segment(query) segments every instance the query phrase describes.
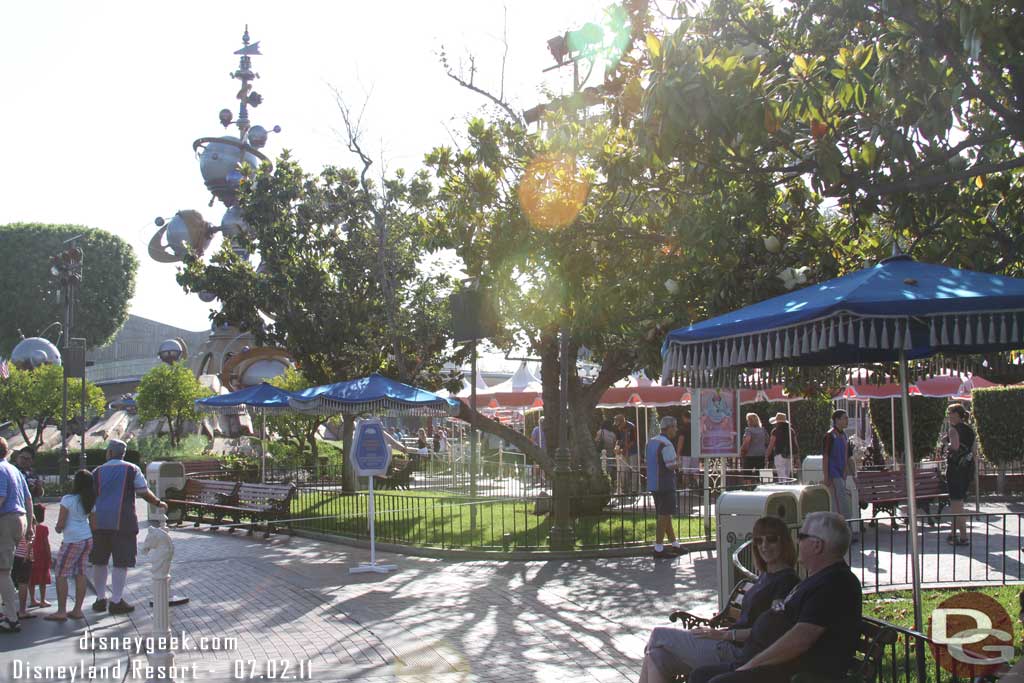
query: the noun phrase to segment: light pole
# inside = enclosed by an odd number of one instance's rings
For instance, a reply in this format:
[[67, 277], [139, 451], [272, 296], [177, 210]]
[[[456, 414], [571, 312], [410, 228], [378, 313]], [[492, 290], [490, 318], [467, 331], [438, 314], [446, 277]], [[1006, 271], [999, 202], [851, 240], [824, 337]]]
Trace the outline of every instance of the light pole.
[[[64, 305], [63, 340], [64, 357], [68, 357], [73, 320], [75, 295], [82, 281], [84, 251], [73, 244], [84, 235], [78, 235], [63, 242], [64, 250], [50, 258], [51, 264], [50, 272], [60, 284], [60, 296]], [[68, 463], [67, 438], [68, 419], [67, 415], [68, 397], [68, 368], [65, 367], [63, 375], [62, 398], [61, 447], [62, 463]], [[86, 468], [84, 446], [84, 420], [83, 423], [83, 447], [80, 459], [80, 468]], [[82, 358], [82, 379], [84, 388], [84, 357]]]

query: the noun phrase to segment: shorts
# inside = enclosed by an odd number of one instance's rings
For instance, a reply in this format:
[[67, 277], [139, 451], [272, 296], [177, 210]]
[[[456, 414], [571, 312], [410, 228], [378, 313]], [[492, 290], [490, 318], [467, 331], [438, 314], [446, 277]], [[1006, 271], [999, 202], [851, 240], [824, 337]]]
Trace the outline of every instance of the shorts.
[[11, 572], [12, 579], [16, 585], [28, 584], [30, 580], [32, 564], [32, 561], [21, 557], [15, 557], [13, 563], [13, 568]]
[[656, 514], [658, 516], [670, 516], [678, 514], [678, 497], [676, 491], [657, 491], [652, 493], [654, 499]]
[[58, 553], [57, 561], [55, 567], [55, 575], [59, 577], [74, 577], [86, 574], [86, 568], [93, 545], [92, 538], [82, 541], [69, 543], [63, 542]]
[[106, 566], [113, 555], [113, 566], [118, 567], [134, 567], [136, 563], [137, 544], [136, 539], [137, 532], [128, 533], [105, 530], [95, 530], [93, 534], [93, 546], [89, 555], [89, 562], [94, 565]]

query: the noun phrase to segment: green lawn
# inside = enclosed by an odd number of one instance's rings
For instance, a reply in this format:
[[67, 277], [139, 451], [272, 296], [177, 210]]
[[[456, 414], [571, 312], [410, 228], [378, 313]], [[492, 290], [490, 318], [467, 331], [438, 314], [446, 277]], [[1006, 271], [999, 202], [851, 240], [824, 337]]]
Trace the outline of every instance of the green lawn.
[[[989, 587], [968, 585], [962, 588], [942, 589], [925, 589], [922, 594], [923, 632], [928, 635], [930, 616], [935, 608], [948, 598], [966, 591], [981, 593], [992, 597], [1002, 605], [1014, 621], [1015, 661], [1022, 655], [1022, 642], [1020, 626], [1017, 617], [1019, 610], [1018, 596], [1024, 586], [1017, 585]], [[863, 614], [912, 630], [914, 626], [914, 615], [911, 591], [896, 591], [864, 595]], [[935, 660], [929, 647], [926, 651], [926, 664], [929, 681], [935, 680]], [[891, 679], [891, 658], [887, 656], [881, 670], [884, 674], [882, 680], [887, 681]], [[897, 669], [903, 665], [904, 646], [901, 641], [897, 646]], [[951, 674], [943, 671], [941, 681], [951, 680]], [[961, 672], [961, 680], [971, 680], [963, 677], [965, 672]], [[912, 652], [909, 660], [913, 662]]]
[[[467, 497], [443, 492], [403, 492], [376, 493], [376, 537], [383, 542], [430, 547], [498, 549], [546, 549], [550, 523], [546, 515], [535, 515], [533, 501], [501, 499], [483, 500], [471, 505]], [[339, 492], [312, 490], [298, 493], [292, 504], [293, 517], [319, 517], [295, 525], [326, 533], [337, 533], [348, 536], [366, 537], [367, 495], [343, 495]], [[580, 517], [574, 522], [578, 548], [618, 547], [654, 542], [655, 518], [652, 511], [627, 509]], [[704, 537], [701, 518], [676, 518], [675, 531], [681, 539], [696, 539]]]

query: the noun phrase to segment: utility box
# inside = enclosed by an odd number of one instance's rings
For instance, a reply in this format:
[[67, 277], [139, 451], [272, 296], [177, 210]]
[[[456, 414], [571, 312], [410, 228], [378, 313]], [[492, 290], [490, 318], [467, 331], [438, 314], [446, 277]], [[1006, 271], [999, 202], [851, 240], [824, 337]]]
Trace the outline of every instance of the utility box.
[[[169, 488], [184, 489], [186, 478], [183, 462], [168, 462], [158, 461], [149, 464], [146, 468], [146, 478], [148, 486], [158, 498], [163, 499]], [[160, 519], [157, 515], [158, 508], [148, 503], [149, 520], [154, 521]], [[173, 519], [169, 512], [168, 517], [168, 522], [175, 522], [180, 521], [181, 511], [177, 511]]]
[[798, 523], [802, 523], [804, 519], [809, 513], [819, 511], [832, 511], [832, 497], [829, 491], [821, 484], [764, 484], [756, 487], [756, 491], [790, 491], [797, 497], [797, 507]]
[[797, 497], [792, 490], [772, 491], [756, 490], [752, 491], [734, 491], [722, 493], [718, 498], [716, 505], [718, 562], [719, 566], [719, 608], [724, 606], [738, 578], [733, 562], [732, 554], [745, 542], [751, 539], [753, 526], [759, 517], [774, 516], [780, 518], [788, 525], [799, 524], [798, 504]]
[[[805, 457], [802, 466], [800, 479], [802, 484], [823, 484], [824, 479], [823, 470], [823, 456], [819, 455], [813, 455]], [[851, 500], [850, 507], [852, 518], [859, 518], [861, 515], [859, 504], [859, 495], [856, 486], [856, 479], [851, 473], [846, 478], [846, 486]]]

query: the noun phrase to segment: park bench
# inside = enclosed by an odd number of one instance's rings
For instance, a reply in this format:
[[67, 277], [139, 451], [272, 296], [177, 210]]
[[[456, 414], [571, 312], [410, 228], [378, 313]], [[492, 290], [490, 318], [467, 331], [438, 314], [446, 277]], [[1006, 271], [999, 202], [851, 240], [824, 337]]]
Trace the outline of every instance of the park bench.
[[183, 521], [193, 521], [196, 527], [210, 515], [213, 527], [218, 526], [227, 515], [232, 506], [237, 504], [240, 484], [236, 482], [188, 478], [183, 489], [168, 488], [163, 498], [168, 506], [168, 517], [180, 526]]
[[[898, 505], [907, 503], [907, 492], [905, 472], [889, 470], [885, 471], [861, 471], [856, 474], [856, 485], [861, 506], [872, 505], [872, 527], [876, 524], [875, 518], [879, 512], [888, 512], [895, 520]], [[917, 505], [930, 514], [930, 501], [935, 500], [939, 501], [938, 515], [945, 505], [947, 494], [940, 472], [936, 469], [917, 469], [914, 473], [915, 499]], [[894, 529], [898, 526], [893, 520]]]
[[183, 463], [186, 477], [201, 479], [216, 479], [224, 474], [224, 470], [220, 462], [216, 460], [185, 460]]
[[[264, 538], [268, 538], [274, 530], [276, 521], [289, 518], [291, 513], [290, 506], [297, 489], [293, 484], [245, 484], [240, 484], [233, 504], [218, 506], [218, 509], [233, 519], [236, 525], [241, 525], [243, 519], [249, 520], [247, 535], [252, 535], [260, 523], [265, 524]], [[231, 527], [228, 532], [233, 532], [235, 527]], [[290, 522], [287, 526], [291, 529]]]
[[415, 464], [413, 460], [394, 460], [390, 463], [387, 475], [379, 476], [375, 476], [375, 486], [384, 489], [402, 489], [409, 490], [411, 486], [411, 480], [412, 474], [415, 468]]
[[[843, 680], [863, 682], [874, 681], [884, 654], [885, 647], [896, 643], [898, 636], [898, 629], [884, 621], [862, 616], [860, 633], [854, 658], [855, 662]], [[724, 609], [714, 616], [709, 618], [701, 617], [685, 611], [673, 611], [668, 618], [673, 622], [680, 621], [685, 628], [690, 629], [699, 627], [716, 628], [726, 628], [732, 626], [739, 618], [744, 597], [754, 584], [752, 580], [745, 579], [738, 582], [734, 588]], [[798, 683], [804, 678], [800, 673], [793, 677], [793, 683]], [[686, 681], [685, 677], [679, 677], [677, 681]]]

